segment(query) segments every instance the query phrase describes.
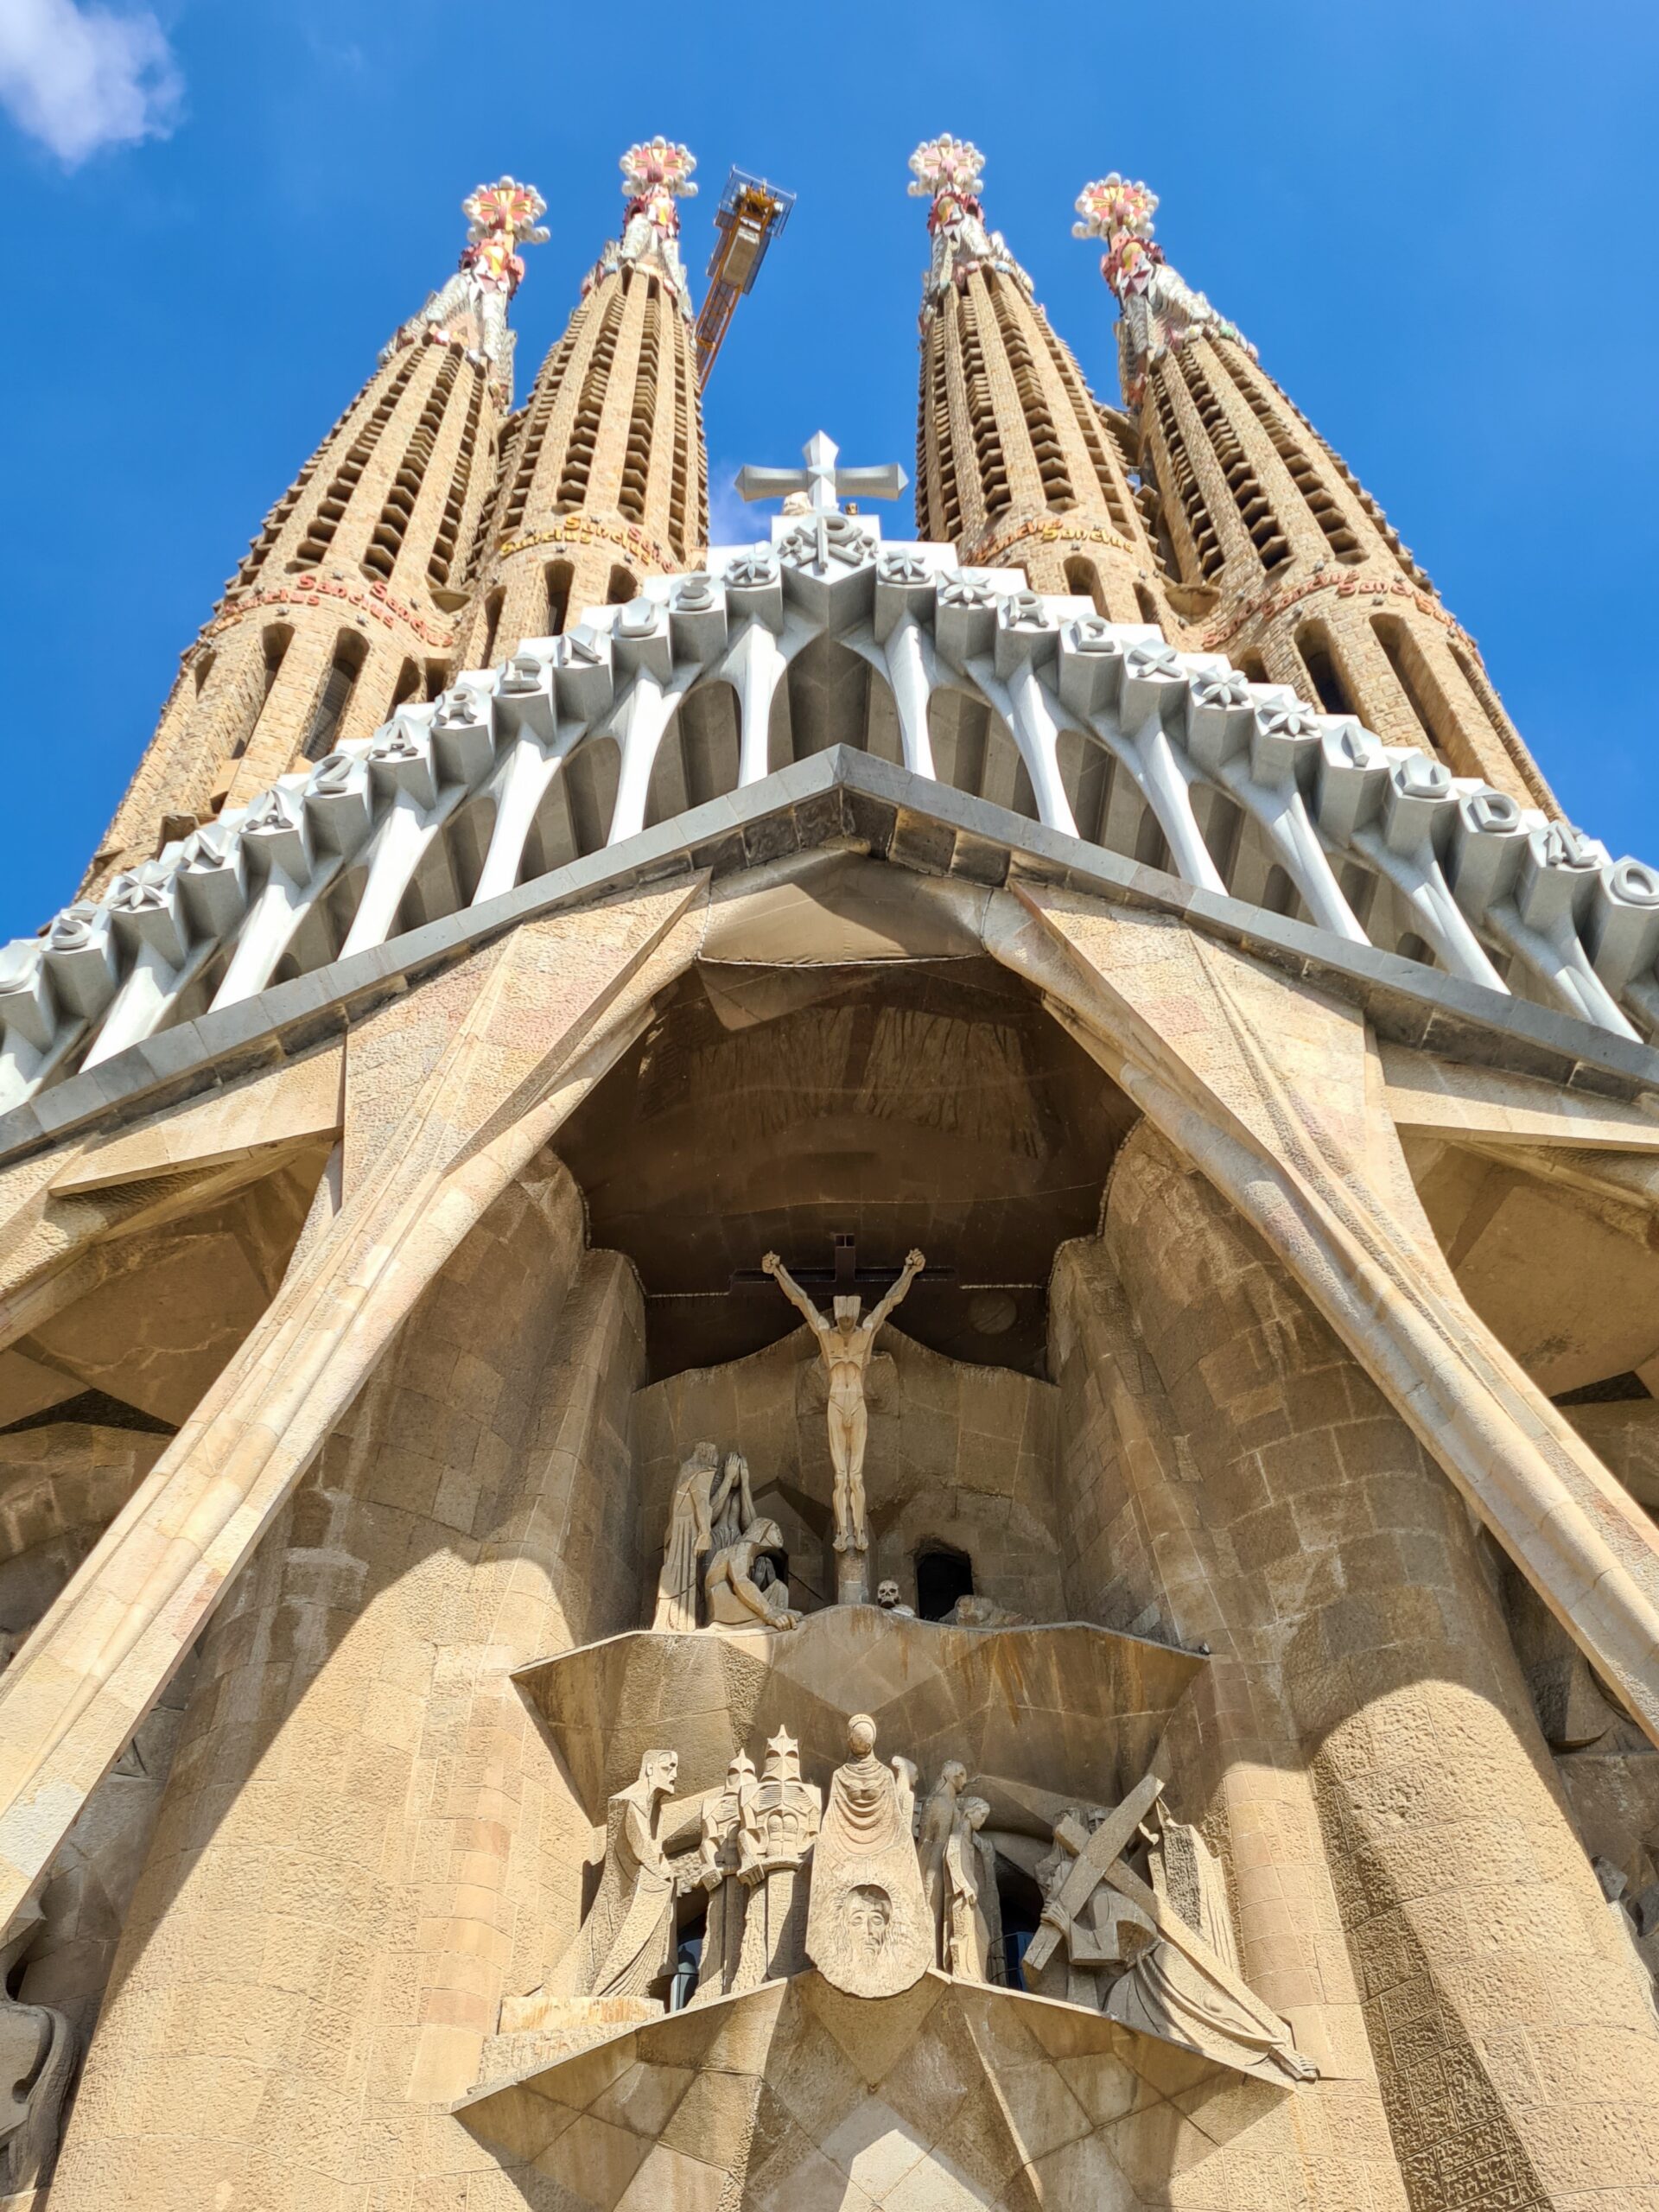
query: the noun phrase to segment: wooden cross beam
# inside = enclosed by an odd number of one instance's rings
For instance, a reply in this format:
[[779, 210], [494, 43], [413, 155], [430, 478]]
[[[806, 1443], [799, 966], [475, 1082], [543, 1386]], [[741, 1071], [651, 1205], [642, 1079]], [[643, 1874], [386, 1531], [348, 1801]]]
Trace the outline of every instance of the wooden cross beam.
[[[788, 1272], [803, 1290], [848, 1296], [868, 1291], [885, 1292], [901, 1275], [901, 1268], [859, 1265], [855, 1235], [837, 1233], [832, 1236], [831, 1264], [829, 1268], [791, 1265]], [[774, 1289], [773, 1279], [760, 1268], [733, 1271], [729, 1280], [732, 1290]], [[934, 1287], [956, 1281], [957, 1271], [954, 1268], [929, 1266], [913, 1280], [918, 1284]]]
[[[1055, 1831], [1056, 1838], [1075, 1847], [1077, 1854], [1060, 1886], [1053, 1904], [1069, 1921], [1077, 1918], [1100, 1883], [1109, 1879], [1117, 1860], [1133, 1840], [1143, 1817], [1163, 1791], [1161, 1779], [1149, 1773], [1122, 1802], [1090, 1836], [1070, 1815]], [[1030, 1972], [1039, 1971], [1052, 1956], [1063, 1932], [1051, 1922], [1044, 1921], [1027, 1948], [1024, 1963]]]

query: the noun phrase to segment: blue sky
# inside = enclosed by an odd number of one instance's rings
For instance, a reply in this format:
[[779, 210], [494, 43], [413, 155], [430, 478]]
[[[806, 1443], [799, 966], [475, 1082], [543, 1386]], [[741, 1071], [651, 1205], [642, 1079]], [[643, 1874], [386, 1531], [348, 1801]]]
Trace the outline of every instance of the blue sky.
[[822, 425], [852, 461], [913, 461], [917, 313], [925, 210], [905, 195], [912, 144], [949, 129], [985, 149], [987, 203], [1097, 388], [1116, 398], [1111, 302], [1069, 222], [1079, 185], [1113, 167], [1145, 176], [1161, 196], [1159, 234], [1174, 262], [1258, 343], [1263, 361], [1379, 498], [1468, 627], [1570, 814], [1614, 847], [1659, 860], [1659, 791], [1649, 696], [1659, 579], [1658, 10], [1646, 0], [1192, 0], [1122, 12], [1006, 0], [797, 0], [770, 10], [577, 8], [552, 0], [491, 10], [442, 0], [0, 0], [0, 234], [14, 300], [1, 416], [9, 526], [0, 544], [10, 734], [0, 938], [33, 929], [69, 896], [149, 734], [183, 649], [268, 507], [371, 366], [377, 346], [454, 264], [467, 189], [506, 169], [543, 188], [551, 227], [517, 302], [522, 387], [568, 315], [581, 276], [620, 211], [617, 155], [658, 130], [691, 144], [704, 193], [686, 208], [687, 262], [701, 272], [721, 182], [734, 161], [798, 192], [794, 220], [734, 328], [708, 395], [709, 449], [717, 481], [746, 461], [785, 461]]

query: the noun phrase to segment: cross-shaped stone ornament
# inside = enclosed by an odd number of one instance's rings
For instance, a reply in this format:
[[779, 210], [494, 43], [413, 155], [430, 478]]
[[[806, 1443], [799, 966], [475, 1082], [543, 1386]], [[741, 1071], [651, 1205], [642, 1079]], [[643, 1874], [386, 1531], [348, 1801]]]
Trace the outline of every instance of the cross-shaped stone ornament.
[[746, 503], [805, 493], [813, 513], [838, 513], [840, 497], [891, 499], [899, 498], [908, 485], [908, 476], [896, 463], [877, 467], [844, 468], [838, 467], [838, 447], [822, 431], [817, 431], [804, 446], [804, 469], [774, 468], [746, 464], [735, 478], [735, 488]]

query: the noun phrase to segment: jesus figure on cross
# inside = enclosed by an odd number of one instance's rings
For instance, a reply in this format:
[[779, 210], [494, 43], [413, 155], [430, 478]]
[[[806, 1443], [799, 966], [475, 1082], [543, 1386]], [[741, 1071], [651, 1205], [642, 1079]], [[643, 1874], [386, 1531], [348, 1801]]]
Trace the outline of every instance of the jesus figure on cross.
[[836, 1528], [834, 1548], [837, 1553], [867, 1551], [869, 1540], [862, 1470], [868, 1433], [866, 1375], [878, 1332], [926, 1265], [923, 1253], [912, 1249], [899, 1277], [866, 1319], [861, 1320], [861, 1300], [857, 1295], [836, 1295], [833, 1300], [833, 1321], [823, 1315], [789, 1274], [774, 1251], [764, 1255], [761, 1265], [802, 1314], [816, 1336], [829, 1384], [828, 1430], [834, 1478], [833, 1508]]

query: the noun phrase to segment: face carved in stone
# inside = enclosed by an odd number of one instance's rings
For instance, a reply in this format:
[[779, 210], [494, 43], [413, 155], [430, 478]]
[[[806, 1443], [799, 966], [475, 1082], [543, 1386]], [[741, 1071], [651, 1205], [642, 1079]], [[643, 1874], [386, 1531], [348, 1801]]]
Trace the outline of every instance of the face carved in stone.
[[887, 1892], [874, 1885], [860, 1885], [849, 1891], [844, 1909], [846, 1930], [849, 1939], [874, 1955], [880, 1954], [886, 1943], [891, 1916], [891, 1899]]
[[900, 1603], [900, 1589], [897, 1580], [887, 1579], [879, 1583], [877, 1592], [877, 1604], [880, 1608], [892, 1610]]

